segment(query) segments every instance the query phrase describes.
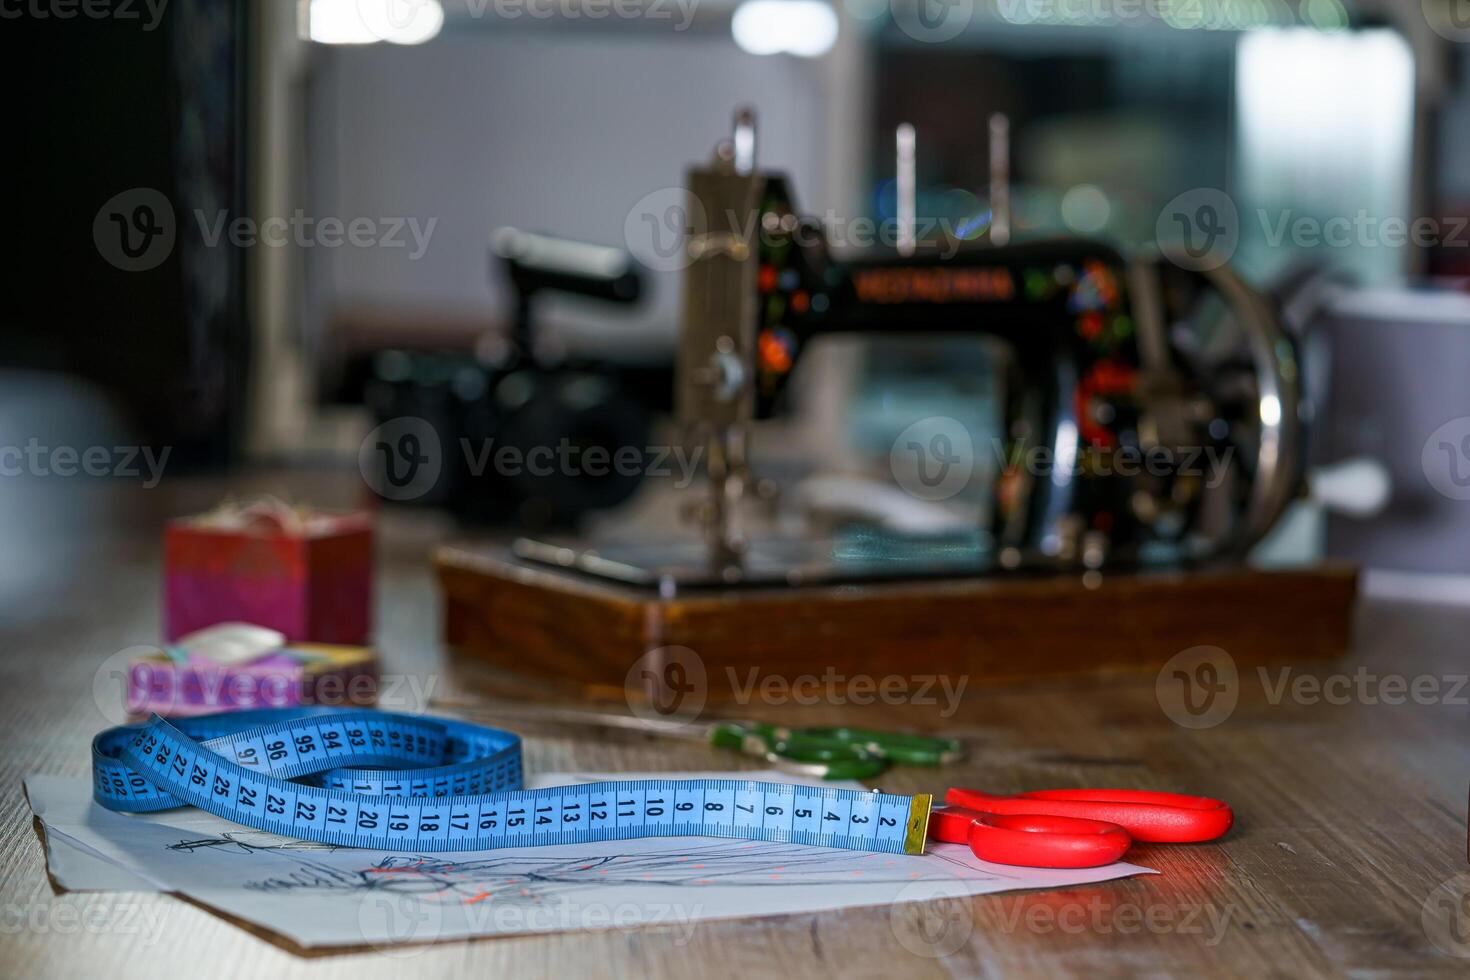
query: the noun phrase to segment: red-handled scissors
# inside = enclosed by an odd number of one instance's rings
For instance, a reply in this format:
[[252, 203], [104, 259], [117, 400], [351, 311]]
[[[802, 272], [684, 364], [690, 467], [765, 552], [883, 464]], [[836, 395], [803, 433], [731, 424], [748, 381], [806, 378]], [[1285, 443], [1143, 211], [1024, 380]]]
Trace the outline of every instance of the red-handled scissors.
[[1204, 842], [1226, 834], [1233, 822], [1233, 812], [1224, 802], [1204, 797], [1146, 791], [1089, 789], [1041, 791], [1001, 797], [976, 790], [956, 788], [946, 793], [946, 806], [932, 812], [928, 835], [935, 840], [968, 844], [977, 857], [995, 863], [1032, 867], [1073, 868], [1101, 866], [1119, 860], [1134, 840], [1153, 842]]

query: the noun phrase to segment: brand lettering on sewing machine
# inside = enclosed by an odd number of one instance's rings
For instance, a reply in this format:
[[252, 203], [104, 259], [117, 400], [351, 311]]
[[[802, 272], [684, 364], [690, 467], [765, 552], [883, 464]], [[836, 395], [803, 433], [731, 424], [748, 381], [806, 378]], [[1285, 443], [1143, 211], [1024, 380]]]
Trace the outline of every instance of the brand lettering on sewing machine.
[[820, 674], [804, 674], [793, 677], [764, 672], [758, 667], [751, 667], [742, 678], [734, 667], [727, 667], [726, 671], [735, 702], [745, 705], [755, 701], [770, 705], [793, 703], [805, 706], [820, 705], [868, 705], [873, 704], [934, 706], [943, 703], [939, 713], [940, 717], [949, 718], [957, 711], [969, 679], [965, 674], [955, 677], [942, 674], [907, 675], [890, 674], [879, 677], [869, 674], [844, 674], [829, 666]]
[[565, 437], [556, 445], [521, 446], [505, 444], [496, 446], [494, 437], [485, 439], [478, 446], [469, 438], [461, 438], [460, 443], [468, 469], [476, 477], [484, 475], [490, 469], [503, 476], [549, 477], [554, 475], [598, 478], [615, 474], [620, 476], [673, 477], [675, 488], [684, 489], [693, 483], [704, 453], [703, 445], [687, 449], [681, 446], [623, 446], [614, 450], [604, 446], [578, 446]]
[[1016, 285], [1010, 270], [1003, 267], [983, 268], [935, 268], [895, 267], [861, 270], [853, 274], [854, 286], [860, 301], [881, 304], [906, 303], [1008, 302], [1016, 297]]

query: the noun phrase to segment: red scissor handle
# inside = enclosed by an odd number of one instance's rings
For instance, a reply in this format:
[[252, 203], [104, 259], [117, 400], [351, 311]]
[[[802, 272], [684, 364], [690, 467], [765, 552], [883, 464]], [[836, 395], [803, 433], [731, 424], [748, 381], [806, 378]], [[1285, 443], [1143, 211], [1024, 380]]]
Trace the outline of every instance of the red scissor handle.
[[975, 822], [987, 815], [983, 812], [957, 805], [949, 805], [932, 808], [927, 833], [929, 838], [940, 842], [968, 844], [971, 825]]
[[932, 810], [928, 835], [935, 840], [967, 844], [978, 858], [992, 863], [1041, 868], [1081, 868], [1108, 865], [1120, 859], [1132, 843], [1127, 831], [1117, 825], [1089, 819], [1033, 814], [1000, 814], [980, 812], [962, 807], [948, 806]]
[[1226, 803], [1212, 798], [1160, 792], [1104, 789], [1055, 790], [1030, 792], [1011, 796], [996, 796], [978, 790], [954, 788], [946, 792], [946, 802], [975, 810], [1002, 815], [1045, 815], [1102, 821], [1124, 828], [1133, 839], [1149, 842], [1201, 842], [1215, 839], [1226, 833], [1233, 824], [1233, 813]]

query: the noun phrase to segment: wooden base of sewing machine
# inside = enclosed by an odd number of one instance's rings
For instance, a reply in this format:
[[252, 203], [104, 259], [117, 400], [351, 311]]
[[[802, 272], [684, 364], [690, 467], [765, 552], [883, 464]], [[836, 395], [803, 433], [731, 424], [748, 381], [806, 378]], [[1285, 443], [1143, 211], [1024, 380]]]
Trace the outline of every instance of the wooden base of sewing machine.
[[1274, 572], [1239, 568], [1165, 573], [1114, 573], [1086, 585], [1079, 577], [1033, 578], [1001, 577], [828, 586], [709, 590], [664, 599], [658, 593], [518, 561], [501, 549], [449, 548], [439, 549], [434, 559], [444, 596], [446, 640], [455, 651], [514, 673], [580, 689], [583, 694], [621, 699], [630, 669], [647, 651], [676, 645], [694, 650], [704, 664], [710, 702], [729, 701], [757, 667], [762, 675], [821, 674], [830, 669], [842, 675], [967, 675], [973, 682], [1002, 681], [1095, 670], [1156, 669], [1176, 653], [1201, 644], [1225, 648], [1239, 665], [1292, 664], [1329, 658], [1346, 652], [1357, 585], [1357, 569], [1339, 564]]

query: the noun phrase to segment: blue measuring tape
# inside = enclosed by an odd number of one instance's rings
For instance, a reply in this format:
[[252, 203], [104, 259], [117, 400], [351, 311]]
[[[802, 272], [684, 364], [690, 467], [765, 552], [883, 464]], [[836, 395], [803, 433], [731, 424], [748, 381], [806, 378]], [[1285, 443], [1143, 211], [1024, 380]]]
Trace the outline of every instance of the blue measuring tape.
[[356, 847], [433, 852], [574, 843], [655, 836], [709, 836], [796, 843], [890, 853], [922, 854], [932, 798], [732, 779], [615, 781], [531, 790], [522, 788], [521, 741], [512, 733], [459, 721], [349, 708], [290, 708], [220, 714], [171, 722], [155, 716], [143, 725], [114, 728], [99, 734], [93, 742], [94, 799], [105, 808], [123, 812], [151, 812], [189, 804], [243, 825], [299, 839]]

